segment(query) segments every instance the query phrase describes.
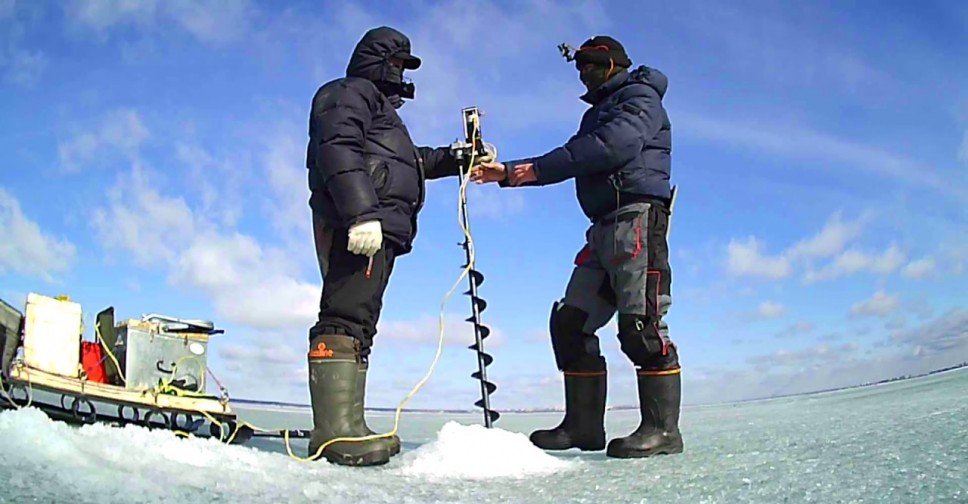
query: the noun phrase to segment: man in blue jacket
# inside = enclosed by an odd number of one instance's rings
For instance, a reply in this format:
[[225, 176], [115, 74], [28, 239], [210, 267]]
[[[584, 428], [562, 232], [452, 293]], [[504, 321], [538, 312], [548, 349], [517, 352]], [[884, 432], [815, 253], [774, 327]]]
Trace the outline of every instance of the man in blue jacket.
[[[310, 456], [315, 456], [320, 447], [336, 438], [358, 438], [373, 434], [364, 421], [365, 380], [382, 301], [396, 258], [409, 253], [417, 231], [417, 217], [424, 203], [425, 180], [458, 175], [459, 166], [447, 147], [416, 147], [396, 110], [414, 96], [414, 85], [404, 81], [403, 71], [417, 69], [422, 61], [411, 53], [411, 42], [403, 33], [386, 26], [369, 30], [356, 45], [344, 76], [322, 85], [313, 97], [309, 121], [307, 164], [317, 259], [324, 280], [317, 323], [309, 330], [309, 384], [314, 424], [309, 446]], [[400, 451], [400, 439], [396, 437], [334, 442], [326, 446], [320, 454], [332, 463], [347, 465], [380, 465]]]
[[580, 207], [592, 223], [586, 234], [586, 244], [575, 259], [575, 266], [563, 299], [554, 303], [550, 318], [551, 342], [558, 369], [564, 374], [566, 410], [563, 421], [555, 429], [534, 431], [529, 437], [535, 445], [547, 450], [602, 450], [605, 446], [606, 365], [596, 334], [618, 311], [618, 337], [622, 350], [636, 367], [641, 423], [631, 435], [608, 442], [607, 456], [626, 458], [682, 452], [683, 445], [678, 426], [680, 402], [680, 368], [676, 346], [670, 339], [664, 318], [671, 304], [671, 272], [666, 235], [671, 214], [671, 125], [662, 102], [669, 81], [659, 70], [642, 66], [630, 71], [632, 63], [621, 44], [609, 36], [597, 36], [586, 41], [575, 53], [575, 63], [587, 91], [581, 98], [591, 105], [582, 118], [578, 132], [563, 145], [539, 157], [481, 164], [470, 176], [478, 182], [498, 182], [503, 186], [545, 186], [574, 178]]

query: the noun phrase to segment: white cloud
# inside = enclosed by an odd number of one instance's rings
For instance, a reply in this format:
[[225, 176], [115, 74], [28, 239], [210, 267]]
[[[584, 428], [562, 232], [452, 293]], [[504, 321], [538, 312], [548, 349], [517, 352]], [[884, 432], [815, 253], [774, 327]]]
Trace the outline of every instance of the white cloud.
[[49, 59], [44, 52], [37, 50], [31, 50], [15, 47], [10, 49], [9, 54], [5, 55], [0, 54], [0, 67], [7, 67], [4, 76], [6, 81], [23, 87], [30, 87], [40, 81], [49, 64]]
[[265, 249], [254, 238], [236, 233], [216, 234], [205, 233], [195, 237], [187, 248], [180, 252], [171, 270], [170, 281], [176, 285], [200, 290], [208, 295], [220, 315], [228, 320], [253, 328], [267, 330], [281, 328], [307, 328], [316, 320], [320, 291], [319, 285], [302, 281], [294, 274], [295, 268], [283, 250]]
[[[286, 250], [269, 246], [246, 234], [225, 229], [189, 203], [181, 191], [167, 191], [163, 183], [142, 163], [134, 162], [129, 173], [121, 177], [108, 193], [108, 203], [92, 211], [91, 224], [97, 232], [99, 240], [112, 255], [127, 257], [142, 267], [167, 267], [169, 282], [176, 287], [204, 293], [211, 301], [218, 316], [226, 321], [261, 330], [289, 328], [308, 328], [315, 319], [320, 291], [319, 282], [304, 282], [299, 275], [301, 267]], [[183, 147], [177, 154], [190, 165], [198, 162], [204, 167], [221, 164], [202, 151]], [[234, 194], [218, 184], [210, 184], [201, 192], [203, 202], [212, 202]], [[203, 179], [221, 178], [219, 170], [206, 174], [195, 173]], [[130, 149], [132, 157], [138, 158], [137, 145], [118, 147], [114, 148]]]
[[117, 24], [130, 23], [144, 26], [152, 21], [157, 12], [158, 6], [157, 0], [77, 0], [73, 2], [67, 2], [64, 6], [66, 16], [73, 21], [81, 24], [100, 32]]
[[784, 256], [767, 256], [762, 251], [764, 244], [754, 237], [749, 237], [745, 240], [731, 240], [727, 248], [727, 268], [730, 274], [738, 276], [760, 277], [775, 280], [788, 277], [792, 272], [791, 262]]
[[244, 192], [241, 188], [242, 182], [240, 174], [243, 170], [237, 160], [219, 160], [201, 146], [179, 141], [175, 148], [175, 157], [188, 171], [187, 183], [182, 185], [181, 193], [197, 192], [201, 200], [201, 207], [196, 211], [200, 214], [207, 216], [227, 227], [235, 227], [243, 212], [243, 204], [245, 200], [241, 197]]
[[110, 30], [118, 26], [134, 26], [145, 31], [170, 23], [186, 31], [203, 43], [222, 44], [238, 40], [249, 30], [254, 11], [248, 0], [228, 2], [216, 0], [75, 0], [64, 5], [66, 17], [77, 25], [91, 30], [103, 39], [108, 36]]
[[921, 279], [926, 277], [935, 271], [937, 265], [932, 257], [925, 257], [923, 258], [909, 262], [903, 269], [901, 273], [904, 277], [912, 279]]
[[[525, 200], [523, 191], [503, 189], [493, 184], [484, 185], [470, 184], [467, 189], [467, 200], [469, 217], [472, 222], [475, 217], [498, 219], [508, 216], [521, 213], [525, 207]], [[457, 209], [457, 192], [455, 179], [454, 197], [449, 198], [454, 208]]]
[[769, 367], [798, 367], [809, 366], [816, 363], [836, 362], [842, 360], [845, 354], [856, 351], [858, 347], [855, 343], [848, 343], [835, 346], [822, 344], [800, 350], [781, 350], [772, 354], [760, 355], [751, 357], [747, 360], [750, 364]]
[[964, 362], [968, 344], [968, 310], [958, 307], [925, 324], [895, 333], [873, 352], [853, 342], [839, 345], [821, 344], [794, 350], [786, 350], [750, 357], [747, 362], [753, 366], [734, 370], [696, 370], [684, 374], [684, 403], [728, 401], [816, 391], [877, 381], [900, 376], [918, 374]]
[[[423, 315], [416, 319], [406, 320], [380, 320], [377, 325], [378, 333], [377, 337], [383, 343], [437, 343], [440, 336], [440, 316]], [[466, 316], [448, 313], [444, 317], [444, 345], [451, 345], [468, 346], [475, 343], [475, 333], [473, 324], [465, 320]], [[502, 331], [485, 322], [485, 325], [492, 331], [484, 341], [485, 350], [501, 345], [506, 341]]]
[[853, 221], [844, 221], [841, 212], [837, 210], [828, 220], [820, 231], [815, 235], [799, 242], [786, 251], [784, 255], [792, 259], [804, 257], [830, 257], [842, 252], [848, 243], [860, 236], [864, 226], [869, 222], [870, 216], [866, 214]]
[[253, 12], [251, 3], [247, 0], [235, 0], [228, 2], [221, 0], [167, 0], [161, 4], [165, 9], [164, 13], [184, 29], [203, 42], [215, 44], [221, 44], [239, 40], [249, 30]]
[[110, 111], [103, 116], [95, 127], [86, 129], [72, 138], [58, 145], [58, 151], [61, 164], [69, 171], [77, 171], [86, 163], [102, 163], [107, 153], [119, 153], [124, 155], [125, 160], [132, 162], [137, 160], [137, 155], [141, 146], [150, 136], [137, 111], [123, 108]]
[[307, 170], [305, 166], [306, 147], [305, 143], [297, 142], [296, 138], [303, 138], [304, 132], [299, 131], [300, 135], [296, 137], [297, 127], [281, 128], [279, 132], [270, 135], [271, 140], [264, 146], [263, 171], [273, 198], [268, 205], [268, 211], [275, 229], [281, 233], [291, 236], [303, 243], [312, 236], [311, 211], [308, 205], [310, 194], [307, 182]]
[[838, 278], [865, 271], [886, 275], [894, 272], [902, 265], [906, 258], [905, 254], [901, 251], [897, 245], [891, 244], [883, 253], [876, 255], [855, 249], [845, 251], [836, 257], [831, 263], [817, 271], [809, 270], [804, 276], [804, 282], [810, 283]]
[[92, 212], [91, 224], [97, 233], [100, 241], [109, 251], [120, 250], [121, 254], [132, 259], [137, 265], [148, 266], [175, 262], [182, 249], [190, 244], [200, 233], [212, 229], [198, 218], [182, 196], [163, 196], [157, 188], [158, 184], [149, 178], [148, 170], [140, 164], [134, 164], [129, 174], [119, 177], [115, 186], [107, 192], [108, 207], [96, 207]]
[[960, 307], [950, 310], [931, 321], [921, 326], [897, 332], [891, 336], [890, 341], [908, 348], [914, 355], [921, 356], [939, 355], [963, 361], [968, 349], [968, 308]]
[[[860, 236], [864, 227], [871, 218], [868, 212], [853, 220], [844, 220], [839, 210], [829, 218], [821, 230], [812, 236], [801, 240], [775, 255], [766, 253], [764, 244], [758, 237], [750, 236], [744, 240], [732, 239], [727, 246], [727, 271], [734, 276], [756, 277], [777, 280], [788, 278], [795, 269], [804, 271], [803, 280], [807, 284], [842, 277], [866, 271], [883, 275], [893, 273], [902, 265], [906, 258], [905, 254], [895, 243], [878, 255], [854, 247], [847, 248], [851, 242]], [[817, 260], [832, 258], [829, 263], [818, 269], [813, 265]]]
[[885, 317], [889, 315], [899, 308], [900, 304], [898, 297], [888, 294], [883, 291], [879, 290], [869, 299], [853, 305], [850, 310], [851, 316], [870, 316]]
[[815, 327], [811, 322], [801, 320], [787, 327], [775, 335], [777, 339], [787, 338], [811, 332]]
[[786, 307], [781, 303], [770, 301], [763, 301], [758, 308], [757, 313], [760, 318], [769, 319], [782, 317], [786, 312]]
[[968, 196], [968, 187], [952, 179], [933, 167], [880, 148], [806, 128], [760, 120], [736, 121], [701, 116], [680, 111], [678, 121], [680, 133], [722, 142], [750, 147], [761, 153], [767, 152], [807, 160], [820, 161], [811, 165], [829, 169], [831, 162], [873, 175], [888, 178], [914, 186], [928, 188], [958, 200], [965, 200]]
[[76, 250], [74, 245], [68, 240], [55, 237], [41, 230], [38, 224], [24, 214], [17, 198], [0, 187], [0, 227], [3, 231], [3, 237], [0, 241], [0, 273], [11, 271], [20, 274], [37, 276], [49, 281], [53, 281], [53, 274], [69, 270], [75, 257]]

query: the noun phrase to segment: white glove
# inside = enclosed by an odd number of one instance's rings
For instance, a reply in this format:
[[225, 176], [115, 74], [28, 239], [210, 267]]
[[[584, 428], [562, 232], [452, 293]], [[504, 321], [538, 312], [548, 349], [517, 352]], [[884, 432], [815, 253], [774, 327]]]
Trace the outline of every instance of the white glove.
[[374, 255], [381, 249], [383, 237], [381, 223], [377, 219], [360, 223], [350, 227], [349, 232], [347, 250], [355, 254], [364, 255], [370, 257]]

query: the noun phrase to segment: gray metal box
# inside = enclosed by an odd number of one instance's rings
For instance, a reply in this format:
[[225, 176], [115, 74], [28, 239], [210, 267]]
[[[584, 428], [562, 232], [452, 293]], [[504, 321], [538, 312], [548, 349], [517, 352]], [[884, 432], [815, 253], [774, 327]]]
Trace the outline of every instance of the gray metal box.
[[181, 389], [197, 392], [204, 392], [207, 367], [208, 333], [192, 332], [168, 332], [163, 329], [166, 325], [136, 320], [129, 320], [119, 323], [116, 329], [117, 338], [115, 348], [115, 352], [124, 375], [126, 388], [130, 390], [147, 390], [168, 382]]
[[10, 364], [15, 356], [16, 349], [20, 343], [20, 332], [23, 320], [23, 314], [0, 298], [0, 374], [6, 375], [9, 371]]

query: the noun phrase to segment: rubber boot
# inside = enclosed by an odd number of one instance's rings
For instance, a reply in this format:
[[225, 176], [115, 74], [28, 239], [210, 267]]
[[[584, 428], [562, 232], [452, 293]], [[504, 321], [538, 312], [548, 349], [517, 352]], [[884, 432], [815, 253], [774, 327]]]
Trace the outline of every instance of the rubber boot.
[[[364, 362], [358, 366], [358, 382], [354, 406], [355, 409], [360, 410], [357, 414], [364, 417], [364, 428], [370, 435], [377, 434], [366, 425], [365, 420], [364, 402], [366, 385], [366, 378], [368, 370], [368, 363]], [[379, 441], [386, 442], [391, 456], [397, 455], [401, 449], [401, 439], [395, 434], [389, 438], [380, 438]]]
[[629, 436], [610, 440], [606, 452], [606, 456], [620, 458], [641, 458], [661, 454], [675, 454], [683, 452], [683, 441], [678, 427], [681, 396], [681, 376], [678, 369], [673, 372], [653, 372], [649, 374], [638, 372], [638, 386], [641, 420], [639, 427]]
[[604, 420], [607, 386], [607, 372], [564, 372], [565, 404], [565, 417], [558, 426], [549, 430], [538, 430], [531, 433], [530, 439], [533, 444], [545, 450], [566, 450], [572, 448], [578, 448], [583, 451], [597, 451], [605, 448]]
[[[309, 444], [309, 457], [315, 458], [320, 446], [334, 439], [345, 437], [355, 438], [369, 436], [364, 421], [362, 408], [355, 408], [359, 379], [359, 357], [357, 340], [351, 337], [338, 335], [321, 335], [312, 340], [309, 355], [309, 382], [314, 425]], [[351, 466], [371, 466], [386, 464], [390, 458], [390, 451], [385, 439], [340, 441], [326, 445], [321, 456], [332, 463]]]

